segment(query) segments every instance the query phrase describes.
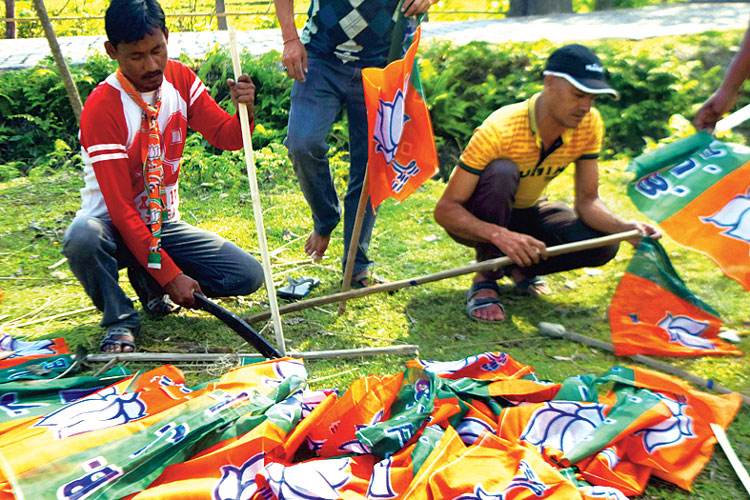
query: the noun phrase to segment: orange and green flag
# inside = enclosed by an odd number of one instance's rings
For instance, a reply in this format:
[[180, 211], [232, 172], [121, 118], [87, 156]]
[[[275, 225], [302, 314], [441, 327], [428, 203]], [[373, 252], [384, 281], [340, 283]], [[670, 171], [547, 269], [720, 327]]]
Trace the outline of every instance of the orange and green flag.
[[634, 159], [627, 168], [636, 175], [628, 187], [628, 194], [637, 208], [660, 225], [664, 232], [681, 245], [706, 255], [716, 262], [725, 274], [750, 291], [750, 150], [745, 146], [718, 141], [704, 130], [694, 135], [651, 151]]
[[651, 468], [654, 475], [689, 491], [693, 481], [711, 457], [716, 440], [709, 425], [714, 423], [726, 429], [739, 409], [742, 398], [736, 393], [716, 395], [697, 390], [681, 379], [643, 368], [616, 366], [598, 379], [598, 383], [615, 382], [612, 392], [621, 392], [626, 388], [636, 387], [650, 390], [666, 405], [670, 412], [669, 418], [652, 426], [633, 433], [623, 443], [628, 460]]
[[741, 355], [742, 351], [718, 338], [722, 323], [716, 311], [693, 294], [678, 275], [662, 246], [658, 242], [644, 237], [636, 250], [615, 292], [609, 308], [609, 316], [612, 340], [617, 356], [640, 354], [670, 356], [692, 356], [730, 354]]
[[394, 61], [384, 68], [366, 68], [361, 71], [367, 110], [369, 146], [368, 163], [370, 198], [374, 209], [385, 199], [391, 197], [399, 201], [404, 200], [437, 171], [438, 159], [428, 109], [424, 100], [416, 62], [416, 54], [420, 36], [420, 26], [413, 32], [405, 32], [405, 39], [414, 36], [404, 58]]

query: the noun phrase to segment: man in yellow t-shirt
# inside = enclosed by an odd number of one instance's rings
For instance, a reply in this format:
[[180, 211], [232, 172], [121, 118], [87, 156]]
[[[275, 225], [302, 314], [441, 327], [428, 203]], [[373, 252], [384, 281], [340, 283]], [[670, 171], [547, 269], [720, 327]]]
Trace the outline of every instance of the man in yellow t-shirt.
[[[550, 55], [544, 71], [544, 84], [542, 92], [525, 101], [498, 109], [477, 128], [462, 155], [435, 210], [435, 219], [458, 242], [475, 248], [477, 262], [507, 255], [515, 264], [501, 270], [478, 272], [467, 295], [467, 315], [478, 321], [498, 322], [504, 320], [505, 312], [498, 298], [499, 289], [495, 281], [504, 275], [510, 276], [521, 293], [529, 295], [550, 294], [549, 286], [538, 276], [583, 267], [602, 266], [616, 255], [618, 244], [547, 258], [547, 245], [557, 245], [634, 229], [653, 238], [661, 236], [655, 228], [647, 224], [618, 217], [609, 210], [598, 195], [598, 156], [601, 149], [604, 129], [600, 114], [592, 106], [598, 95], [620, 96], [607, 83], [602, 65], [597, 56], [586, 47], [575, 44], [561, 47]], [[575, 203], [573, 209], [562, 203], [549, 202], [544, 195], [545, 187], [571, 163], [575, 163]]]

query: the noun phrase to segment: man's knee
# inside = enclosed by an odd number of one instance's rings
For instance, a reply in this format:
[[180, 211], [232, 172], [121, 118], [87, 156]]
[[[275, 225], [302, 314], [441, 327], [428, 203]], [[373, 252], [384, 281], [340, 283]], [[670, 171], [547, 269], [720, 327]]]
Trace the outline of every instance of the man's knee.
[[307, 157], [325, 157], [328, 148], [324, 138], [322, 141], [319, 137], [301, 132], [297, 133], [290, 131], [284, 142], [285, 146], [287, 147], [289, 156], [294, 162], [299, 159], [303, 159]]
[[101, 247], [104, 241], [104, 232], [102, 227], [102, 223], [91, 217], [77, 217], [65, 232], [63, 240], [62, 254], [70, 260], [77, 259], [88, 259], [95, 255]]
[[592, 249], [588, 251], [590, 254], [589, 259], [591, 263], [586, 266], [595, 267], [601, 266], [612, 260], [616, 255], [619, 249], [619, 243], [609, 245]]
[[248, 295], [258, 290], [264, 283], [264, 279], [263, 268], [259, 261], [249, 254], [246, 254], [247, 258], [240, 265], [241, 272], [237, 272], [225, 278], [226, 295], [239, 296]]
[[486, 178], [486, 181], [494, 185], [513, 185], [517, 187], [520, 177], [520, 172], [515, 162], [509, 159], [495, 159], [488, 163], [480, 177], [480, 182]]

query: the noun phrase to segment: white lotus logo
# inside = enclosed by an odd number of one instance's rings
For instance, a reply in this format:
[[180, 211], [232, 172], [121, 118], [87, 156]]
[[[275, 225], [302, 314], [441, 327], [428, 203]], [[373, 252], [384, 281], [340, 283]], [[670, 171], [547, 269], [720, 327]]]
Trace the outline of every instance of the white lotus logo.
[[13, 351], [14, 353], [7, 358], [34, 356], [39, 356], [52, 355], [56, 354], [53, 348], [54, 340], [26, 341], [18, 340], [9, 335], [5, 334], [0, 339], [0, 351]]
[[721, 234], [743, 241], [750, 244], [750, 195], [738, 195], [726, 204], [720, 211], [709, 217], [701, 217], [701, 221], [705, 223], [710, 223], [722, 228], [727, 228]]
[[377, 144], [376, 145], [375, 151], [383, 154], [388, 165], [391, 165], [396, 153], [401, 137], [405, 123], [410, 119], [404, 112], [405, 102], [405, 94], [408, 87], [408, 80], [409, 76], [407, 74], [403, 90], [399, 89], [391, 103], [380, 99], [376, 119], [375, 129], [373, 138]]
[[239, 468], [232, 465], [226, 465], [221, 467], [222, 476], [212, 494], [212, 500], [249, 500], [257, 490], [255, 480], [256, 474], [263, 470], [265, 453], [258, 453], [247, 461]]
[[339, 458], [337, 459], [319, 460], [308, 462], [303, 462], [287, 467], [279, 463], [272, 463], [265, 467], [264, 473], [267, 477], [267, 481], [275, 496], [280, 500], [307, 500], [311, 499], [334, 500], [341, 498], [341, 494], [338, 490], [351, 480], [351, 473], [349, 465], [350, 458]]
[[45, 416], [36, 423], [34, 427], [50, 427], [55, 433], [57, 439], [61, 439], [86, 432], [114, 427], [146, 416], [147, 407], [139, 398], [139, 393], [118, 393], [115, 388], [108, 388], [77, 401]]
[[663, 394], [657, 393], [653, 393], [657, 396], [666, 404], [672, 414], [671, 417], [647, 429], [635, 433], [642, 437], [643, 446], [650, 455], [660, 447], [680, 445], [684, 440], [697, 437], [693, 430], [693, 423], [691, 418], [683, 412], [689, 405], [683, 402], [671, 399]]
[[567, 454], [580, 442], [582, 438], [588, 435], [600, 425], [605, 419], [602, 405], [597, 404], [561, 401], [552, 401], [544, 404], [540, 410], [536, 411], [521, 435], [521, 439], [526, 441], [538, 447], [550, 446]]
[[673, 316], [667, 312], [667, 316], [660, 321], [657, 325], [665, 330], [669, 335], [669, 341], [675, 343], [688, 347], [699, 349], [716, 350], [714, 343], [708, 339], [701, 337], [710, 324], [706, 321], [697, 321], [687, 316], [682, 315], [678, 316]]

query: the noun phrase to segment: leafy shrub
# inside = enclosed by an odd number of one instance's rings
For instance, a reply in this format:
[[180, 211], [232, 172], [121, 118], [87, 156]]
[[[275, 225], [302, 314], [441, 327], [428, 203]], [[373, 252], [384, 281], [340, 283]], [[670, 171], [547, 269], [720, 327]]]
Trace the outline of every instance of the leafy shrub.
[[[638, 155], [649, 140], [653, 142], [669, 134], [668, 123], [672, 115], [681, 114], [690, 118], [701, 104], [718, 86], [726, 67], [737, 47], [741, 32], [710, 33], [637, 42], [615, 40], [589, 43], [608, 69], [610, 81], [622, 94], [620, 102], [601, 97], [597, 102], [607, 128], [603, 156]], [[541, 89], [543, 65], [554, 46], [548, 41], [497, 45], [477, 42], [458, 47], [444, 40], [423, 45], [419, 61], [421, 78], [435, 133], [442, 175], [446, 178], [475, 129], [492, 112], [502, 106], [526, 99]], [[79, 165], [77, 129], [62, 82], [50, 57], [32, 70], [8, 72], [0, 75], [0, 165], [7, 165], [2, 174], [5, 178], [17, 170], [26, 175], [34, 166], [57, 168]], [[271, 52], [259, 57], [242, 54], [242, 69], [253, 77], [256, 87], [256, 127], [253, 139], [256, 150], [281, 143], [286, 133], [292, 81], [282, 72], [278, 52]], [[230, 57], [222, 47], [217, 47], [202, 60], [183, 60], [196, 71], [214, 98], [229, 112], [234, 112], [225, 79], [233, 74]], [[73, 76], [83, 100], [95, 86], [116, 68], [115, 63], [103, 55], [94, 55], [82, 66], [72, 68]], [[199, 183], [206, 182], [212, 170], [226, 168], [211, 160], [199, 160], [195, 152], [199, 147], [217, 155], [241, 175], [245, 165], [234, 165], [237, 159], [214, 149], [199, 136], [190, 136], [186, 161], [196, 162]], [[331, 155], [346, 154], [349, 141], [344, 118], [335, 123], [329, 139]], [[750, 94], [742, 92], [738, 104], [750, 103]]]

